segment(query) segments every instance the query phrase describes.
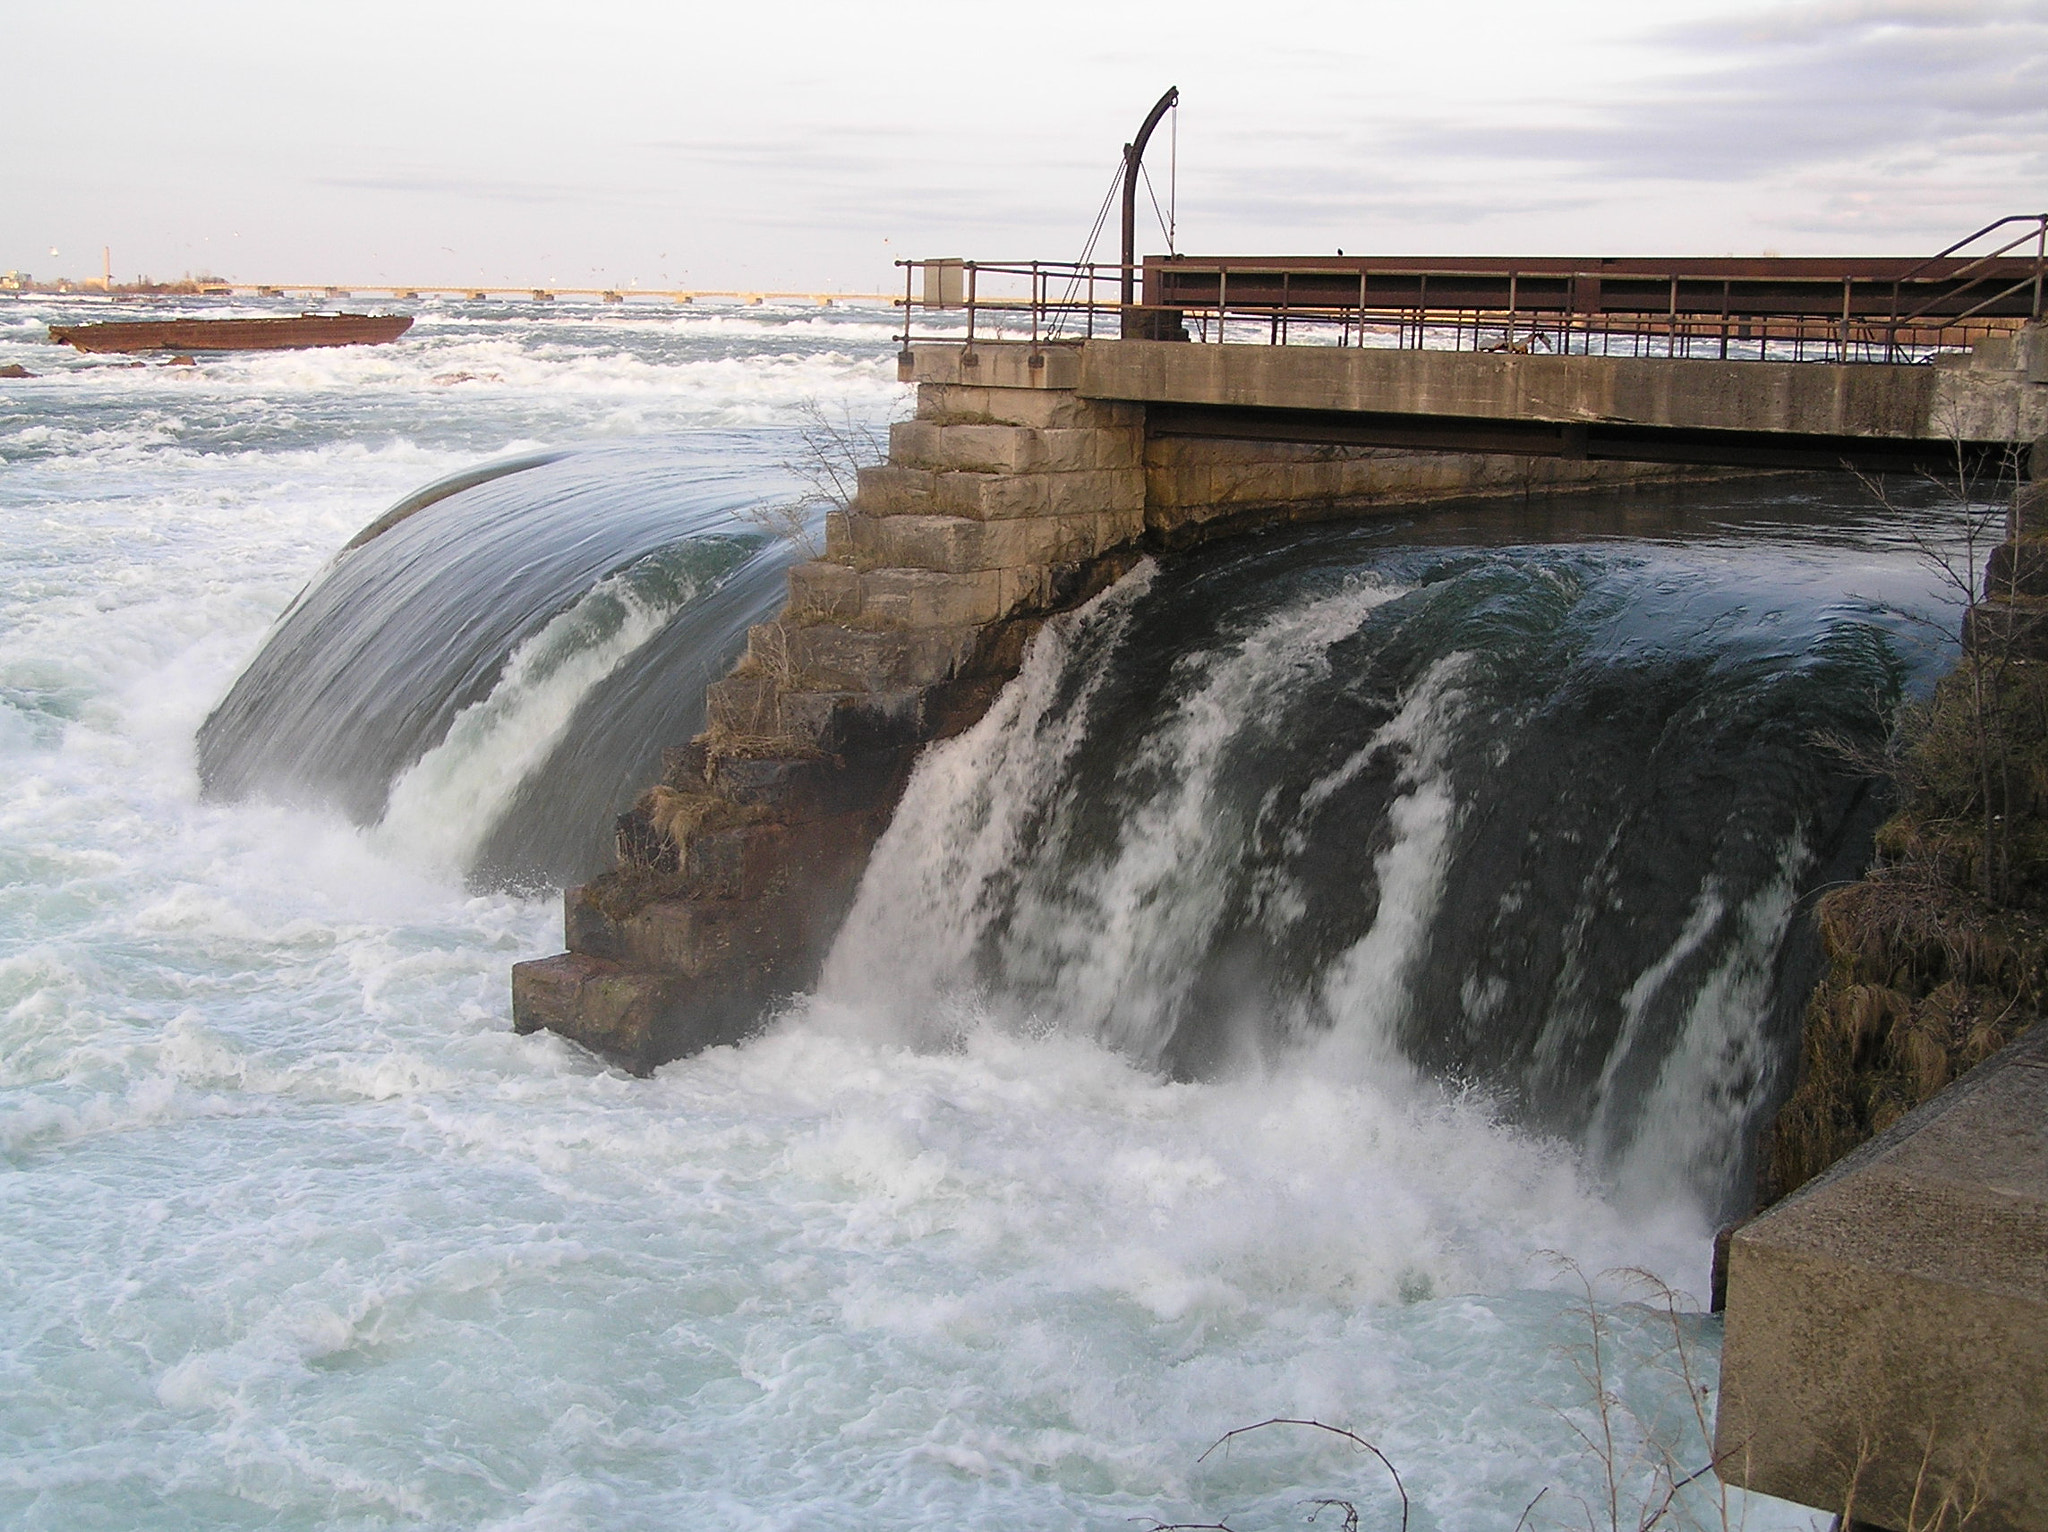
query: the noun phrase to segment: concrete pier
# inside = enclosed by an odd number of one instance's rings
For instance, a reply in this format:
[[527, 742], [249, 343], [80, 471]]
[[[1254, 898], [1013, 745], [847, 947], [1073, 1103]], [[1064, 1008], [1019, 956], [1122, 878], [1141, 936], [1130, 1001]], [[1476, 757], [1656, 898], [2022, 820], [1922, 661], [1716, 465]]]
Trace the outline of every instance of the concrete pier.
[[1716, 1452], [1724, 1479], [1893, 1530], [1966, 1524], [1983, 1532], [2039, 1532], [2048, 1526], [2048, 1028], [2039, 1027], [1736, 1233], [1731, 1240]]

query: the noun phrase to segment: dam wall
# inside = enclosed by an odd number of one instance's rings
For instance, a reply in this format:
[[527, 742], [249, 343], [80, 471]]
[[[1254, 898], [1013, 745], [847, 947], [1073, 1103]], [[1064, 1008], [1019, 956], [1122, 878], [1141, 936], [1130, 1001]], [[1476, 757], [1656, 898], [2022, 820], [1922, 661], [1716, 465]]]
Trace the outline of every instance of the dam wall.
[[828, 517], [823, 555], [793, 567], [783, 614], [754, 628], [736, 670], [708, 690], [706, 732], [666, 753], [664, 775], [619, 822], [617, 868], [565, 894], [565, 953], [514, 967], [514, 1026], [556, 1031], [636, 1071], [747, 1034], [769, 1003], [810, 983], [922, 747], [971, 726], [1013, 674], [1040, 623], [1104, 590], [1143, 556], [1284, 523], [1407, 513], [1426, 503], [1682, 480], [1702, 471], [1685, 465], [1154, 434], [1143, 401], [1088, 397], [1083, 349], [986, 344], [915, 347], [901, 367], [919, 387], [916, 417], [892, 427], [889, 462], [862, 470], [855, 502]]

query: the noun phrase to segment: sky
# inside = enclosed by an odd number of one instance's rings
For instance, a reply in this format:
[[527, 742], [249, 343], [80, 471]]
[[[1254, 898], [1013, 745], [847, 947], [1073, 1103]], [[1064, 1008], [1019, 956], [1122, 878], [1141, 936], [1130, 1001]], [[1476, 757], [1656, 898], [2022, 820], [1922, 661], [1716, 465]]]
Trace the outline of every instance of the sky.
[[[783, 0], [584, 0], [583, 4], [261, 0], [0, 0], [8, 143], [0, 155], [0, 269], [92, 279], [108, 246], [117, 280], [204, 271], [243, 281], [893, 291], [895, 258], [1072, 259], [1079, 256], [1128, 137], [1166, 86], [1180, 87], [1182, 107], [1154, 139], [1146, 168], [1179, 250], [1196, 254], [1925, 254], [2004, 214], [2048, 209], [2048, 0], [1348, 0], [953, 3]], [[1168, 248], [1148, 197], [1140, 251]]]

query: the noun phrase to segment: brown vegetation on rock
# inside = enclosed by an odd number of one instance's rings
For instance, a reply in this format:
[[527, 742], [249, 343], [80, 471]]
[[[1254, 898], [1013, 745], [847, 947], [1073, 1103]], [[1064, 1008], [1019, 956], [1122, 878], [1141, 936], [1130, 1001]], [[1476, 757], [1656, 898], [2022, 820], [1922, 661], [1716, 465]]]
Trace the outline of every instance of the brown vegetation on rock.
[[1893, 769], [1901, 806], [1877, 833], [1876, 863], [1865, 880], [1827, 894], [1817, 910], [1829, 966], [1808, 1008], [1798, 1086], [1775, 1120], [1763, 1150], [1759, 1202], [1767, 1204], [1795, 1189], [2015, 1038], [2039, 1017], [2048, 994], [2048, 663], [1971, 655], [1941, 682], [1930, 702], [1906, 715]]

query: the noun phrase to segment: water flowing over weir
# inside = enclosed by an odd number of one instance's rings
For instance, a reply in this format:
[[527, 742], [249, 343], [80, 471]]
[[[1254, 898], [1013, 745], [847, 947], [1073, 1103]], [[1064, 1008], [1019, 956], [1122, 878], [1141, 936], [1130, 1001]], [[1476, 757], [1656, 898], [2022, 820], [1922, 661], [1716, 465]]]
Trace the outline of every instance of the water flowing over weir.
[[1816, 955], [1795, 909], [1813, 889], [1857, 870], [1878, 806], [1815, 736], [1870, 737], [1910, 676], [1882, 576], [1851, 598], [1840, 569], [1736, 525], [1684, 544], [1581, 542], [1514, 546], [1513, 518], [1497, 515], [1266, 540], [1138, 574], [1047, 631], [988, 718], [922, 762], [827, 965], [821, 993], [932, 1041], [987, 1010], [1019, 1026], [1073, 1028], [1180, 1077], [1302, 1063], [1346, 1077], [1388, 1068], [1478, 1086], [1513, 1119], [1580, 1143], [1632, 1201], [1742, 1204], [1751, 1134], [1792, 1054]]
[[760, 471], [666, 444], [638, 443], [536, 455], [461, 473], [406, 498], [362, 532], [283, 614], [261, 650], [199, 732], [199, 768], [208, 793], [330, 803], [413, 854], [488, 886], [553, 887], [590, 875], [609, 860], [611, 820], [659, 770], [659, 750], [701, 727], [703, 687], [729, 665], [747, 630], [777, 606], [789, 552], [732, 515], [772, 491]]

